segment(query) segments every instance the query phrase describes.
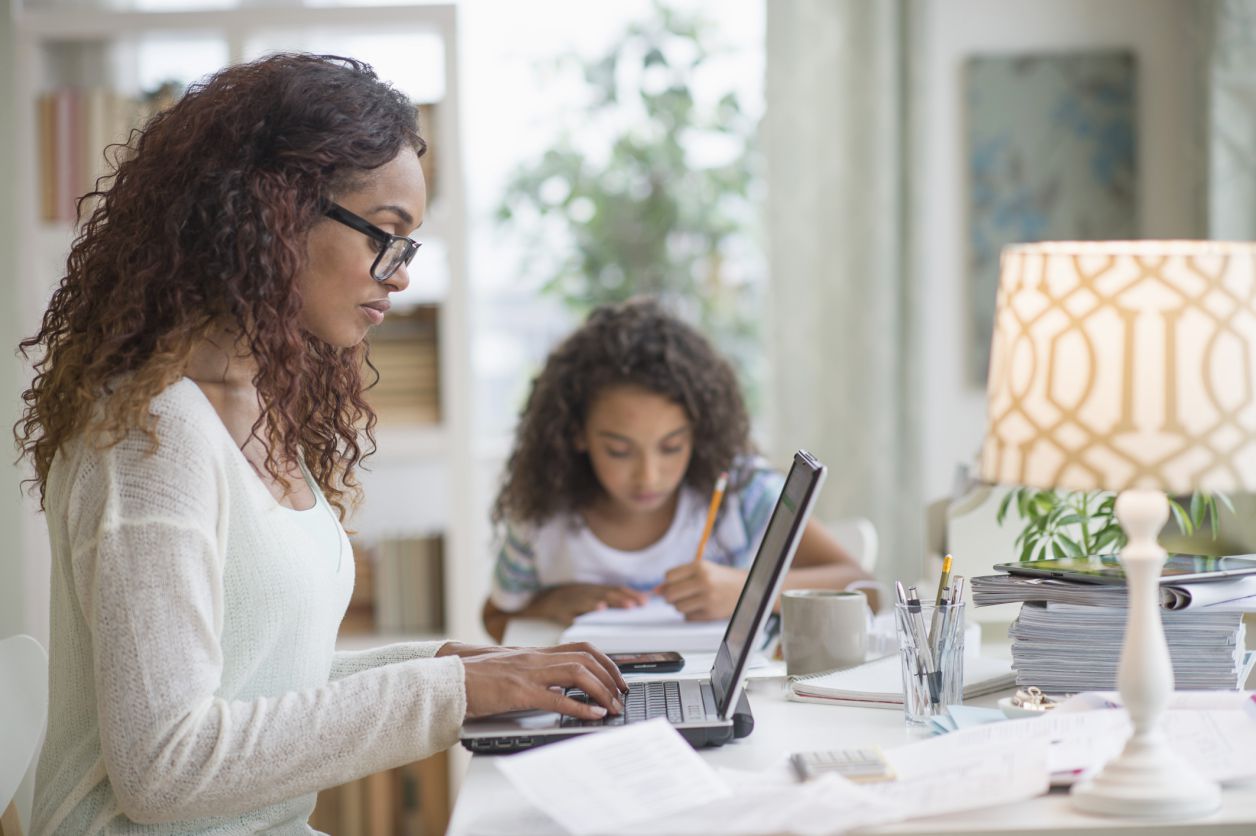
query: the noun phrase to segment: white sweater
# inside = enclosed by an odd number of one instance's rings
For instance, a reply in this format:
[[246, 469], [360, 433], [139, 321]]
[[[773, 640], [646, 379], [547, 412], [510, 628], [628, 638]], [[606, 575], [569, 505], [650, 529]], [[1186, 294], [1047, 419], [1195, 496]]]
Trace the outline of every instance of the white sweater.
[[312, 833], [307, 822], [317, 790], [425, 757], [455, 743], [465, 712], [464, 669], [458, 657], [432, 658], [440, 643], [406, 644], [356, 654], [334, 653], [335, 637], [353, 586], [353, 561], [346, 542], [332, 550], [313, 542], [297, 514], [326, 513], [326, 504], [305, 513], [281, 507], [259, 480], [196, 383], [182, 379], [153, 400], [159, 443], [155, 453], [138, 430], [105, 452], [76, 439], [57, 453], [47, 483], [47, 518], [53, 556], [49, 727], [37, 774], [32, 834], [131, 833]]

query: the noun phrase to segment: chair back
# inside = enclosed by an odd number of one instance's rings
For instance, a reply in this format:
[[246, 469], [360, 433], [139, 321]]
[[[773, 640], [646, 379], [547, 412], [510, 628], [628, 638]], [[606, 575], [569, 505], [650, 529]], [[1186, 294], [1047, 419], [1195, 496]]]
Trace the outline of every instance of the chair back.
[[48, 658], [42, 646], [31, 636], [17, 635], [0, 641], [0, 812], [0, 836], [22, 836], [22, 829], [13, 799], [32, 762], [45, 728], [48, 702]]
[[875, 525], [866, 517], [850, 517], [833, 521], [826, 526], [840, 545], [856, 560], [865, 571], [872, 573], [875, 569], [878, 556], [878, 538]]

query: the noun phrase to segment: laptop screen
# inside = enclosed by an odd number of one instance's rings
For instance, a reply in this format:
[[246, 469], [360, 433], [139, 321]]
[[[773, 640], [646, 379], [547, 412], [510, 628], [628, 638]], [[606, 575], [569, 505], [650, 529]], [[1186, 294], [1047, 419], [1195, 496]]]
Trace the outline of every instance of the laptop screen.
[[803, 450], [796, 454], [783, 489], [774, 509], [712, 668], [711, 681], [720, 716], [728, 717], [739, 691], [737, 687], [757, 638], [799, 541], [814, 499], [823, 480], [825, 467]]

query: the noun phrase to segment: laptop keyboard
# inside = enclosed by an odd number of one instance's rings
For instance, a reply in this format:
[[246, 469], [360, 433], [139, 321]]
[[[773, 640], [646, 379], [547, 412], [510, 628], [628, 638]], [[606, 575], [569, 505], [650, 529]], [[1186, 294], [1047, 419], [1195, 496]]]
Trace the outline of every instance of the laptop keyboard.
[[[608, 715], [602, 720], [585, 720], [568, 716], [562, 718], [561, 727], [571, 727], [613, 725], [640, 722], [658, 717], [666, 717], [670, 723], [683, 723], [683, 715], [679, 682], [675, 681], [630, 682], [628, 695], [623, 701], [626, 709], [622, 715]], [[590, 702], [589, 696], [579, 689], [571, 688], [565, 691], [566, 696], [584, 702]]]

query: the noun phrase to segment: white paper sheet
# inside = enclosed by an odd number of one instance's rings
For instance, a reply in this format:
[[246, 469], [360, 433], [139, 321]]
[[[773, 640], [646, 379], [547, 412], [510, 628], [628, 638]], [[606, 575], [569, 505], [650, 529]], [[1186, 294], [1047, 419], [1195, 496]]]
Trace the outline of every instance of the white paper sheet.
[[554, 744], [496, 760], [497, 766], [529, 801], [576, 836], [606, 832], [610, 822], [622, 827], [661, 815], [666, 816], [731, 795], [731, 790], [667, 722], [659, 719]]
[[[891, 750], [886, 755], [897, 768], [900, 760], [908, 770], [924, 755], [926, 760], [964, 751], [970, 746], [994, 743], [1026, 743], [1039, 740], [1049, 744], [1048, 765], [1052, 773], [1079, 773], [1093, 771], [1121, 752], [1132, 730], [1127, 713], [1122, 709], [1079, 712], [1051, 712], [1042, 716], [977, 726]], [[1165, 733], [1174, 749], [1206, 777], [1222, 783], [1248, 780], [1256, 775], [1256, 761], [1250, 754], [1256, 750], [1256, 725], [1244, 710], [1167, 710], [1162, 720]]]
[[960, 756], [924, 764], [914, 778], [881, 784], [857, 785], [832, 774], [804, 784], [782, 781], [780, 769], [755, 774], [721, 770], [720, 775], [736, 789], [735, 796], [678, 814], [654, 819], [614, 831], [641, 834], [708, 834], [717, 832], [724, 836], [785, 833], [818, 836], [911, 818], [1021, 801], [1047, 792], [1046, 745], [1008, 744], [973, 748]]
[[671, 650], [686, 652], [715, 652], [727, 628], [728, 621], [686, 621], [683, 615], [663, 599], [653, 596], [644, 606], [629, 608], [610, 608], [581, 615], [562, 633], [561, 642], [589, 642], [605, 652], [625, 652]]

